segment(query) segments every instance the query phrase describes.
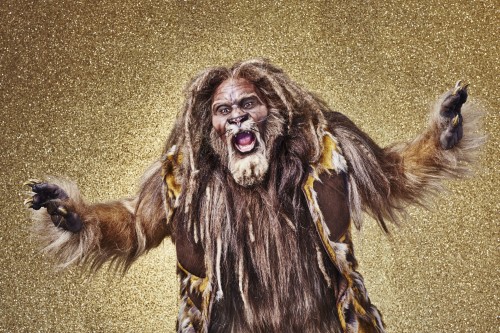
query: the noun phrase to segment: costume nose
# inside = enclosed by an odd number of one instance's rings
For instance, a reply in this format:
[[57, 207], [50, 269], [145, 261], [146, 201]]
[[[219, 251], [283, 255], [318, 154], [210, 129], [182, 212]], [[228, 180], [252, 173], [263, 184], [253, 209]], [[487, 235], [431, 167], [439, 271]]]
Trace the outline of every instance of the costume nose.
[[240, 116], [231, 118], [227, 120], [228, 123], [233, 125], [237, 125], [239, 128], [243, 122], [248, 120], [249, 118], [249, 116], [246, 112], [245, 114]]

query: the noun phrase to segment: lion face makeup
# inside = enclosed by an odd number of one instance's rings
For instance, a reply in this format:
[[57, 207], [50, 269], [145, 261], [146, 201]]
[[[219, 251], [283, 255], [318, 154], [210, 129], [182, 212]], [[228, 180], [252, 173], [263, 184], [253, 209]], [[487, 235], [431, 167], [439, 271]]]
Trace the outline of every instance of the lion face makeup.
[[265, 121], [268, 117], [269, 111], [267, 106], [259, 95], [253, 84], [247, 80], [242, 78], [237, 79], [229, 78], [221, 83], [214, 92], [211, 105], [212, 117], [212, 126], [218, 137], [222, 139], [224, 146], [217, 144], [218, 139], [212, 139], [213, 146], [219, 146], [220, 155], [227, 154], [228, 167], [235, 181], [242, 186], [251, 186], [262, 182], [268, 169], [268, 163], [266, 155], [266, 146], [264, 141]]

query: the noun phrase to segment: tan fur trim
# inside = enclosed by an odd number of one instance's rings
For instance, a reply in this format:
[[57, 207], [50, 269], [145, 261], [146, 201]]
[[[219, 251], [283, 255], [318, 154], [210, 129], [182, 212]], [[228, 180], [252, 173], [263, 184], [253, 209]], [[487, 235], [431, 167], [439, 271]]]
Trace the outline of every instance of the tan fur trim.
[[224, 294], [222, 288], [221, 266], [222, 246], [222, 240], [220, 236], [217, 239], [217, 243], [216, 248], [217, 246], [216, 253], [216, 270], [218, 289], [216, 295], [216, 300], [221, 300]]
[[[303, 189], [306, 196], [310, 212], [317, 229], [319, 235], [326, 250], [334, 264], [338, 267], [342, 274], [349, 270], [342, 264], [345, 260], [345, 250], [342, 243], [334, 243], [329, 239], [331, 232], [326, 223], [318, 203], [316, 191], [314, 189], [314, 182], [319, 180], [319, 174], [322, 172], [330, 172], [332, 169], [338, 173], [347, 171], [347, 166], [345, 161], [337, 144], [335, 137], [330, 132], [324, 132], [321, 156], [318, 165], [312, 165], [310, 174], [307, 179]], [[337, 255], [343, 256], [337, 259]]]
[[[337, 291], [338, 295], [337, 312], [341, 327], [347, 333], [360, 333], [360, 320], [368, 321], [370, 331], [384, 332], [384, 327], [377, 309], [372, 306], [365, 289], [361, 277], [355, 270], [356, 263], [350, 261], [349, 257], [354, 258], [349, 232], [343, 236], [339, 242], [330, 241], [330, 232], [318, 204], [317, 195], [313, 187], [314, 182], [319, 180], [319, 173], [334, 170], [341, 173], [347, 171], [346, 163], [337, 144], [335, 137], [326, 131], [323, 138], [323, 149], [319, 163], [315, 166], [311, 166], [311, 171], [303, 188], [313, 220], [316, 226], [318, 234], [329, 258], [339, 271], [343, 287], [339, 286]], [[331, 287], [331, 280], [326, 271], [320, 249], [316, 247], [318, 265], [327, 283]]]
[[[177, 145], [172, 145], [164, 155], [162, 161], [162, 176], [164, 180], [163, 187], [164, 185], [164, 190], [162, 192], [164, 196], [164, 200], [165, 210], [169, 212], [169, 217], [173, 212], [173, 208], [177, 207], [179, 203], [178, 201], [182, 189], [181, 185], [182, 181], [180, 173], [180, 166], [183, 160], [183, 155], [179, 151]], [[166, 196], [168, 196], [168, 201]]]
[[[137, 249], [135, 255], [136, 258], [146, 252], [147, 248], [147, 241], [146, 236], [144, 232], [143, 226], [136, 220], [134, 224], [135, 226], [135, 231], [137, 239]], [[136, 200], [134, 200], [134, 205], [136, 202]]]
[[317, 255], [318, 265], [328, 286], [331, 288], [332, 286], [332, 282], [330, 277], [329, 277], [324, 264], [324, 259], [320, 248], [316, 245], [316, 251]]
[[[211, 290], [208, 277], [202, 278], [195, 276], [188, 271], [178, 262], [178, 268], [177, 272], [180, 280], [180, 302], [177, 326], [177, 332], [184, 333], [207, 333], [208, 329], [208, 322], [207, 309], [209, 306], [209, 301], [205, 298], [210, 297]], [[201, 304], [196, 306], [191, 297], [197, 297], [201, 295]], [[197, 307], [201, 305], [201, 309]]]
[[253, 220], [249, 209], [247, 207], [246, 212], [246, 216], [248, 220], [248, 231], [250, 240], [252, 243], [255, 242], [255, 236], [253, 230]]

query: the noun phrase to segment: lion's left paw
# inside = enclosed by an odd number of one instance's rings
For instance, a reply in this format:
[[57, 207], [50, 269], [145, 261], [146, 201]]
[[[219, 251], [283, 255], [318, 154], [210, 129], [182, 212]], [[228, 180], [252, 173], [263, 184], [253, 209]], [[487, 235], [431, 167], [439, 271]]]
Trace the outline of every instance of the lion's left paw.
[[463, 119], [461, 113], [461, 107], [466, 102], [468, 94], [467, 89], [468, 85], [458, 81], [455, 86], [445, 97], [440, 107], [439, 113], [442, 118], [442, 132], [440, 136], [440, 144], [443, 149], [451, 149], [460, 141], [463, 135]]

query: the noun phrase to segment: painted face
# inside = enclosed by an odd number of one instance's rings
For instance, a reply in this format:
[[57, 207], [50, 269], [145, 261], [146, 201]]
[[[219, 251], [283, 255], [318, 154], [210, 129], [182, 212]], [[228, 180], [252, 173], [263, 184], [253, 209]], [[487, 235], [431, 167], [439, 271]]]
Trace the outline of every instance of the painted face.
[[264, 178], [268, 169], [268, 164], [264, 139], [265, 125], [269, 112], [268, 108], [259, 95], [254, 85], [246, 79], [231, 79], [224, 81], [218, 86], [213, 95], [211, 108], [213, 130], [211, 134], [211, 142], [219, 154], [227, 159], [227, 165], [235, 181], [242, 186], [250, 186], [260, 183]]
[[259, 96], [253, 84], [245, 79], [231, 79], [224, 80], [217, 88], [213, 96], [212, 107], [212, 124], [216, 131], [221, 135], [227, 131], [227, 126], [234, 125], [240, 127], [243, 123], [251, 118], [257, 124], [266, 118], [268, 114], [268, 108]]

